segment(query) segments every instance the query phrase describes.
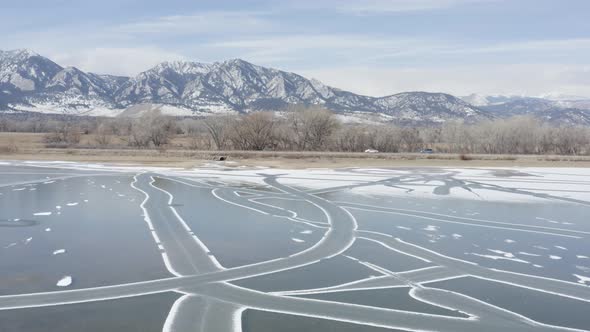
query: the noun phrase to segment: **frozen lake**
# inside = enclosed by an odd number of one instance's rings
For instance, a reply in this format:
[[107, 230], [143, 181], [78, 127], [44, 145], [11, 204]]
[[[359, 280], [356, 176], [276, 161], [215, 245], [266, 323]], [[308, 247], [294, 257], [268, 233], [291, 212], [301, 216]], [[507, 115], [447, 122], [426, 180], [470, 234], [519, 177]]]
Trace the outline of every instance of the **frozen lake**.
[[284, 170], [261, 168], [232, 168], [217, 164], [195, 169], [148, 168], [55, 162], [5, 162], [0, 162], [0, 331], [13, 331], [407, 331], [590, 331], [590, 170], [578, 168], [472, 168], [326, 169]]

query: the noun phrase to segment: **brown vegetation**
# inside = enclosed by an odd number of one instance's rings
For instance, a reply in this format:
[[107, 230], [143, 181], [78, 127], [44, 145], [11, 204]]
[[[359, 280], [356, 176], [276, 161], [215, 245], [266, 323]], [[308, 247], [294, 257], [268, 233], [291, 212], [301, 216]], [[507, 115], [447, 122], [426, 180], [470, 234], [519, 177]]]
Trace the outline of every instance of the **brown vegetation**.
[[[439, 126], [415, 127], [402, 127], [391, 124], [341, 124], [333, 113], [318, 107], [293, 106], [279, 115], [269, 112], [255, 112], [242, 115], [229, 115], [181, 119], [164, 116], [157, 112], [150, 112], [138, 118], [70, 118], [63, 120], [41, 121], [37, 119], [0, 119], [0, 131], [15, 132], [43, 133], [43, 142], [47, 148], [105, 149], [116, 150], [147, 149], [165, 150], [276, 151], [361, 152], [372, 148], [382, 153], [410, 153], [407, 158], [416, 158], [414, 154], [425, 148], [432, 148], [437, 155], [420, 158], [441, 159], [441, 154], [453, 154], [455, 159], [468, 160], [477, 154], [508, 155], [590, 155], [590, 128], [576, 126], [552, 127], [530, 117], [518, 117], [491, 121], [470, 125], [459, 122], [448, 122]], [[15, 153], [18, 149], [17, 144], [5, 145], [0, 148], [2, 153]], [[19, 137], [14, 138], [20, 144]]]

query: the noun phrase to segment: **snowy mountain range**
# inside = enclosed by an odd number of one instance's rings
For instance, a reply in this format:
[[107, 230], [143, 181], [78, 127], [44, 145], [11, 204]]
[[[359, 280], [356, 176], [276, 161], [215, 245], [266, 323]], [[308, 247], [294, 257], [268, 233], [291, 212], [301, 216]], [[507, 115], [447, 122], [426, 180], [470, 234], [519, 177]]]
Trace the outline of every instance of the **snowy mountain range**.
[[[136, 115], [150, 109], [158, 109], [165, 114], [179, 116], [203, 116], [219, 113], [240, 113], [262, 110], [280, 111], [290, 104], [322, 105], [336, 112], [343, 120], [359, 122], [434, 123], [460, 119], [469, 123], [504, 115], [502, 111], [485, 108], [497, 106], [496, 100], [489, 97], [467, 97], [461, 99], [445, 93], [408, 92], [382, 97], [363, 96], [327, 86], [316, 80], [308, 79], [294, 73], [259, 66], [237, 59], [209, 64], [193, 62], [164, 62], [134, 77], [125, 77], [88, 73], [74, 67], [62, 67], [49, 59], [28, 50], [0, 51], [0, 112], [7, 113], [34, 112], [38, 113], [99, 116]], [[504, 100], [501, 105], [514, 100]]]
[[538, 118], [546, 122], [557, 124], [571, 124], [590, 125], [590, 99], [577, 96], [567, 96], [554, 94], [538, 97], [516, 96], [503, 96], [499, 95], [491, 96], [473, 94], [460, 98], [464, 101], [495, 117], [499, 117], [503, 118], [518, 115], [530, 115]]

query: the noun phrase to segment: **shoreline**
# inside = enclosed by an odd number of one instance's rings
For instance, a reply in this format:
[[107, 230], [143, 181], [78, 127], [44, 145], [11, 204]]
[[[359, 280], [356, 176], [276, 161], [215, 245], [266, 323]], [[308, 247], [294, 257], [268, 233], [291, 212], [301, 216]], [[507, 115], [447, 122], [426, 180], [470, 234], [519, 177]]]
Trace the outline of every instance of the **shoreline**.
[[[486, 155], [478, 154], [468, 155], [446, 154], [392, 153], [373, 153], [308, 152], [246, 151], [209, 151], [171, 150], [161, 151], [150, 149], [141, 150], [137, 149], [53, 149], [43, 148], [21, 151], [14, 153], [0, 153], [0, 160], [37, 161], [65, 161], [154, 166], [192, 168], [209, 164], [222, 165], [228, 167], [237, 167], [241, 166], [254, 167], [259, 166], [284, 169], [328, 168], [367, 167], [387, 168], [404, 167], [460, 167], [464, 168], [475, 167], [567, 167], [590, 168], [590, 156], [519, 155]], [[228, 158], [226, 161], [218, 161], [221, 156]]]

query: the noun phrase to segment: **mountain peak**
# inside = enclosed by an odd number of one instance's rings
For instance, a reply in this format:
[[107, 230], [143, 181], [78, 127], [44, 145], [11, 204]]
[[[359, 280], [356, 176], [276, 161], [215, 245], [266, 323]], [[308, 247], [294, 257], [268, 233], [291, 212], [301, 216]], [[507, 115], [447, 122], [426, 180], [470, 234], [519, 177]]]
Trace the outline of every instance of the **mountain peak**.
[[163, 62], [157, 65], [148, 71], [154, 71], [158, 73], [161, 73], [168, 70], [171, 70], [179, 74], [205, 74], [211, 70], [211, 65], [203, 63], [189, 61], [179, 60], [171, 61]]
[[[471, 95], [471, 101], [463, 101], [449, 94], [418, 91], [401, 93], [383, 97], [364, 96], [330, 87], [315, 79], [309, 79], [293, 73], [256, 65], [239, 58], [212, 63], [181, 61], [163, 62], [132, 78], [87, 73], [74, 67], [64, 68], [30, 50], [0, 51], [0, 86], [4, 95], [10, 94], [14, 109], [37, 112], [84, 114], [119, 114], [124, 108], [142, 104], [163, 105], [170, 115], [199, 116], [215, 113], [247, 112], [260, 110], [279, 111], [293, 104], [321, 105], [335, 112], [358, 119], [379, 119], [374, 121], [406, 123], [442, 123], [448, 120], [461, 120], [472, 122], [495, 117], [498, 113], [489, 107], [502, 104], [515, 112], [532, 109], [540, 110], [546, 114], [557, 107], [590, 107], [570, 102], [557, 105], [544, 99], [539, 100], [508, 97]], [[474, 101], [481, 98], [488, 106], [479, 106]]]
[[17, 49], [5, 51], [0, 50], [0, 54], [3, 54], [4, 56], [19, 57], [29, 57], [40, 56], [39, 54], [31, 50], [24, 48], [20, 49]]
[[237, 65], [241, 66], [246, 65], [253, 65], [253, 64], [242, 59], [238, 58], [233, 58], [235, 59], [229, 59], [222, 62], [221, 63], [221, 64], [232, 65]]

